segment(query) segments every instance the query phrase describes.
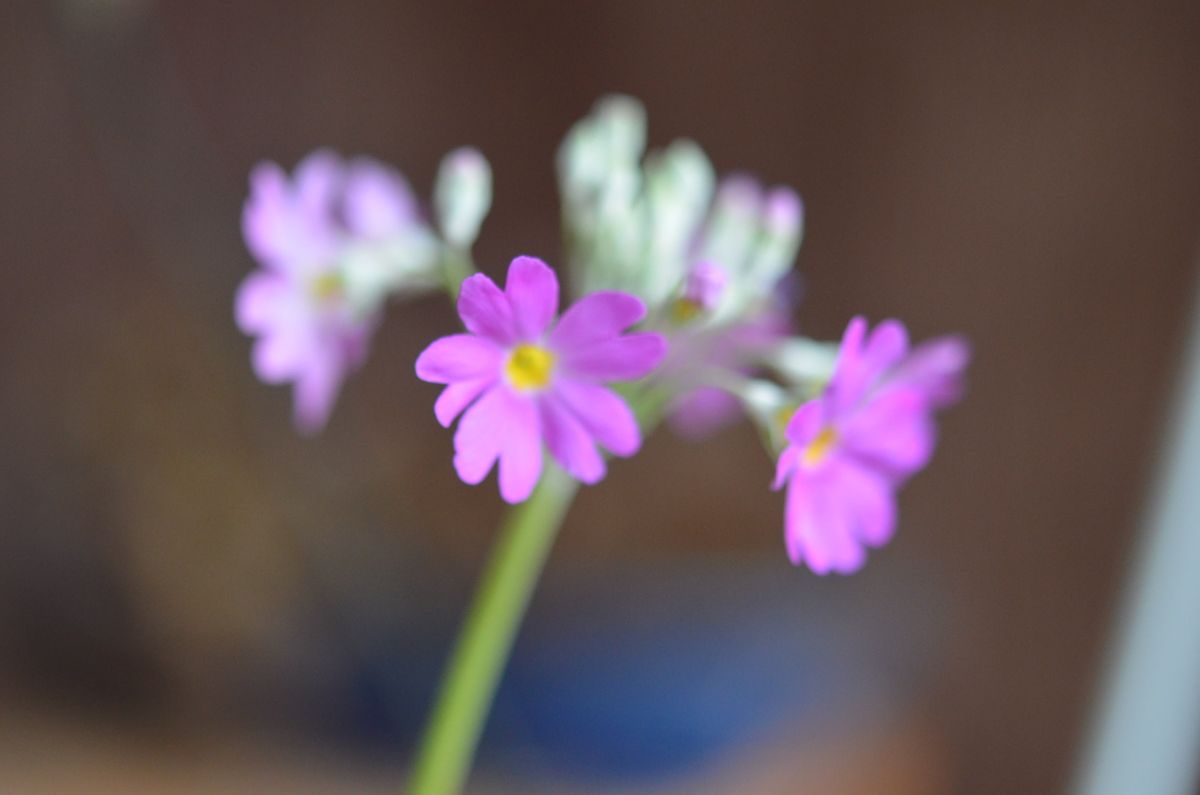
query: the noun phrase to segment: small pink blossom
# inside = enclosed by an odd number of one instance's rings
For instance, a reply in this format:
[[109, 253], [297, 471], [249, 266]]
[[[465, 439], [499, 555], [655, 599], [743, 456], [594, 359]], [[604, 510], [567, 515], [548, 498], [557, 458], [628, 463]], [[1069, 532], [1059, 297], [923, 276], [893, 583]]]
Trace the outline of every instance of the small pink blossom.
[[867, 546], [882, 546], [893, 535], [896, 518], [895, 492], [906, 478], [927, 465], [935, 444], [934, 409], [945, 406], [958, 395], [969, 352], [961, 340], [949, 336], [926, 343], [910, 353], [905, 327], [897, 321], [884, 321], [868, 334], [866, 320], [853, 318], [844, 335], [832, 379], [821, 396], [800, 406], [786, 428], [788, 444], [779, 458], [774, 488], [787, 487], [785, 533], [789, 556], [795, 564], [805, 563], [814, 573], [850, 573], [864, 565]]
[[640, 448], [641, 433], [629, 406], [602, 383], [641, 378], [654, 370], [665, 354], [666, 342], [658, 333], [623, 333], [645, 317], [643, 301], [621, 292], [599, 292], [585, 296], [556, 320], [560, 289], [554, 272], [539, 259], [521, 256], [511, 262], [503, 292], [489, 277], [478, 273], [463, 282], [457, 308], [468, 333], [446, 336], [429, 345], [416, 361], [416, 373], [421, 380], [447, 385], [435, 405], [435, 417], [446, 428], [462, 413], [454, 439], [456, 471], [465, 483], [479, 484], [498, 461], [501, 498], [512, 504], [526, 500], [541, 476], [543, 443], [569, 474], [587, 484], [603, 479], [607, 467], [597, 445], [619, 456], [630, 456]]
[[292, 179], [275, 163], [262, 163], [252, 171], [250, 195], [243, 210], [243, 232], [247, 246], [262, 267], [245, 278], [238, 291], [235, 307], [236, 322], [245, 333], [258, 337], [252, 353], [253, 370], [265, 383], [293, 383], [295, 423], [302, 432], [314, 433], [325, 425], [344, 378], [364, 361], [377, 313], [356, 311], [347, 299], [347, 284], [338, 260], [348, 246], [389, 238], [419, 224], [415, 202], [405, 180], [392, 169], [365, 157], [346, 162], [331, 152], [321, 149], [301, 161]]

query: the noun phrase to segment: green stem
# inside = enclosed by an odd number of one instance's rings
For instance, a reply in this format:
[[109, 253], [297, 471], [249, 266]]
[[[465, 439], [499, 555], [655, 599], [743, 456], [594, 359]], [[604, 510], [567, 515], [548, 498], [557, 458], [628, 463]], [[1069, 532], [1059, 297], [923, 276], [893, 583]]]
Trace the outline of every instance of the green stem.
[[447, 668], [435, 706], [419, 748], [408, 795], [457, 795], [465, 782], [494, 695], [518, 629], [548, 553], [579, 485], [549, 460], [540, 482], [529, 499], [511, 510], [502, 527]]
[[469, 252], [456, 249], [447, 248], [443, 254], [443, 272], [445, 283], [444, 285], [452, 304], [456, 301], [463, 280], [476, 272]]

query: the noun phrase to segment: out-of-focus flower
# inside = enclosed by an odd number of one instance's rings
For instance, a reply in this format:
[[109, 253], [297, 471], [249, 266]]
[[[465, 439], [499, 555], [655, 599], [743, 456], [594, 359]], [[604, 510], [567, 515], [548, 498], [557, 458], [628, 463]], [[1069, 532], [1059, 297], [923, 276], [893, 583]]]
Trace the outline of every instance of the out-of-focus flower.
[[[307, 155], [290, 177], [275, 163], [262, 163], [251, 173], [250, 192], [243, 211], [243, 231], [247, 247], [261, 265], [240, 286], [234, 311], [241, 330], [257, 337], [252, 359], [256, 375], [268, 383], [294, 383], [294, 419], [302, 432], [313, 433], [325, 425], [345, 377], [364, 361], [372, 332], [389, 297], [431, 290], [442, 285], [443, 246], [424, 219], [406, 180], [392, 168], [367, 157], [344, 160], [327, 149]], [[456, 222], [473, 236], [487, 207], [476, 198], [467, 220]], [[476, 152], [473, 168], [487, 170]]]
[[910, 355], [906, 330], [898, 321], [885, 321], [869, 333], [865, 319], [854, 318], [845, 332], [831, 380], [821, 396], [798, 407], [786, 430], [788, 445], [779, 457], [774, 488], [786, 486], [785, 535], [790, 558], [817, 573], [850, 573], [864, 565], [866, 547], [885, 544], [893, 533], [896, 516], [894, 490], [928, 462], [936, 441], [932, 413], [961, 389], [961, 377], [969, 356], [964, 344], [952, 337], [924, 344]]
[[803, 209], [797, 193], [781, 186], [767, 190], [749, 176], [733, 175], [723, 179], [714, 196], [714, 171], [702, 149], [692, 141], [679, 140], [645, 157], [646, 123], [643, 107], [630, 97], [616, 96], [600, 100], [591, 114], [573, 127], [560, 148], [558, 162], [566, 238], [574, 286], [580, 290], [616, 289], [635, 293], [649, 305], [649, 325], [662, 331], [671, 341], [671, 358], [662, 371], [680, 394], [672, 409], [672, 425], [688, 436], [699, 437], [737, 417], [740, 399], [728, 387], [759, 371], [763, 360], [787, 332], [790, 307], [780, 300], [779, 284], [792, 267], [803, 231]]
[[701, 148], [690, 140], [678, 140], [643, 157], [646, 139], [645, 109], [631, 97], [611, 96], [599, 101], [591, 114], [573, 126], [559, 150], [558, 167], [566, 234], [575, 288], [583, 293], [604, 288], [628, 291], [646, 300], [652, 314], [684, 295], [699, 263], [724, 273], [720, 301], [707, 309], [704, 320], [724, 322], [755, 312], [758, 304], [769, 300], [779, 279], [791, 268], [802, 235], [803, 211], [798, 195], [782, 186], [765, 192], [754, 179], [738, 174], [725, 178], [714, 198], [714, 169]]
[[475, 274], [463, 283], [457, 308], [468, 332], [435, 340], [418, 358], [415, 372], [425, 381], [447, 385], [435, 405], [435, 417], [446, 428], [463, 413], [455, 437], [455, 468], [464, 483], [479, 484], [499, 460], [499, 487], [502, 498], [511, 504], [527, 499], [541, 475], [543, 444], [570, 475], [587, 484], [603, 479], [607, 467], [597, 445], [619, 456], [631, 456], [641, 445], [641, 433], [630, 407], [603, 383], [643, 378], [661, 362], [666, 350], [665, 338], [655, 333], [623, 333], [646, 316], [643, 301], [622, 292], [602, 292], [588, 295], [569, 308], [556, 323], [559, 298], [558, 278], [544, 262], [528, 256], [512, 260], [503, 292], [487, 275]]

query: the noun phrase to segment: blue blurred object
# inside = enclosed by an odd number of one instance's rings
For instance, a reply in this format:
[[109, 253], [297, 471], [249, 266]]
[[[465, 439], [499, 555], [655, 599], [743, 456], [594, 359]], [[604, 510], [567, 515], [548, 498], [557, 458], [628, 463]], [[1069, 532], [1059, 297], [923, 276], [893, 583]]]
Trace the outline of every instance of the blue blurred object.
[[520, 643], [498, 697], [485, 746], [489, 759], [532, 744], [552, 763], [568, 772], [625, 780], [666, 776], [692, 769], [811, 704], [822, 678], [816, 656], [781, 647], [776, 629], [756, 615], [697, 613], [678, 602], [679, 613], [659, 611], [638, 615], [631, 603], [619, 609], [597, 605], [578, 616], [578, 625], [566, 636], [533, 628], [525, 642]]
[[[729, 562], [623, 567], [618, 585], [610, 572], [592, 572], [588, 577], [553, 571], [537, 595], [515, 648], [481, 744], [480, 765], [518, 778], [546, 774], [616, 785], [652, 783], [702, 768], [785, 727], [794, 728], [881, 694], [902, 693], [916, 672], [927, 668], [914, 662], [933, 645], [941, 615], [920, 577], [889, 583], [864, 575], [846, 580], [801, 576], [781, 559], [748, 563]], [[327, 654], [340, 655], [340, 662], [318, 675], [284, 684], [278, 673], [259, 673], [253, 712], [261, 715], [263, 692], [284, 686], [275, 703], [294, 730], [304, 722], [334, 741], [389, 754], [414, 747], [432, 700], [460, 610], [444, 583], [431, 581], [409, 617], [340, 604], [336, 621], [341, 637], [316, 640]], [[440, 604], [436, 615], [416, 606]], [[302, 655], [287, 656], [294, 666]]]

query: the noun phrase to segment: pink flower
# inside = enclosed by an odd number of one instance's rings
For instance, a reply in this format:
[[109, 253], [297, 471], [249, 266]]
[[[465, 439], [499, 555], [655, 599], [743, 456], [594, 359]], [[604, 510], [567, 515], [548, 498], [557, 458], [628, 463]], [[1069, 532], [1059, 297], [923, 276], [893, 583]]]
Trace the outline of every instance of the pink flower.
[[259, 164], [251, 174], [251, 192], [243, 211], [243, 231], [247, 246], [262, 266], [244, 280], [237, 293], [235, 312], [238, 325], [246, 333], [257, 337], [251, 358], [258, 377], [268, 383], [293, 383], [295, 424], [302, 432], [313, 433], [325, 425], [345, 376], [364, 361], [377, 313], [357, 311], [347, 299], [347, 281], [338, 261], [347, 247], [402, 233], [418, 224], [415, 200], [402, 176], [383, 165], [363, 157], [346, 163], [330, 151], [313, 152], [299, 164], [292, 179], [275, 163]]
[[630, 456], [640, 448], [641, 433], [630, 407], [602, 382], [643, 378], [659, 364], [666, 352], [665, 338], [655, 333], [622, 333], [645, 317], [645, 306], [638, 298], [621, 292], [599, 292], [583, 297], [555, 322], [560, 291], [555, 273], [540, 259], [518, 256], [510, 265], [504, 292], [486, 275], [476, 274], [463, 282], [457, 308], [468, 333], [443, 337], [426, 348], [416, 362], [416, 373], [423, 380], [447, 385], [435, 405], [435, 417], [446, 428], [465, 410], [454, 439], [456, 471], [465, 483], [480, 484], [498, 460], [501, 498], [512, 504], [528, 498], [542, 473], [542, 441], [565, 470], [584, 483], [599, 482], [607, 469], [596, 444], [619, 456]]
[[905, 479], [926, 465], [936, 444], [932, 411], [947, 404], [961, 389], [961, 376], [970, 355], [964, 342], [952, 337], [936, 339], [909, 353], [906, 329], [898, 321], [885, 321], [868, 334], [864, 318], [853, 318], [845, 333], [832, 380], [821, 396], [800, 406], [785, 431], [789, 443], [779, 458], [774, 488], [787, 484], [785, 534], [789, 556], [795, 564], [805, 563], [814, 573], [851, 573], [864, 565], [866, 547], [884, 545], [893, 534], [896, 517], [895, 492]]

